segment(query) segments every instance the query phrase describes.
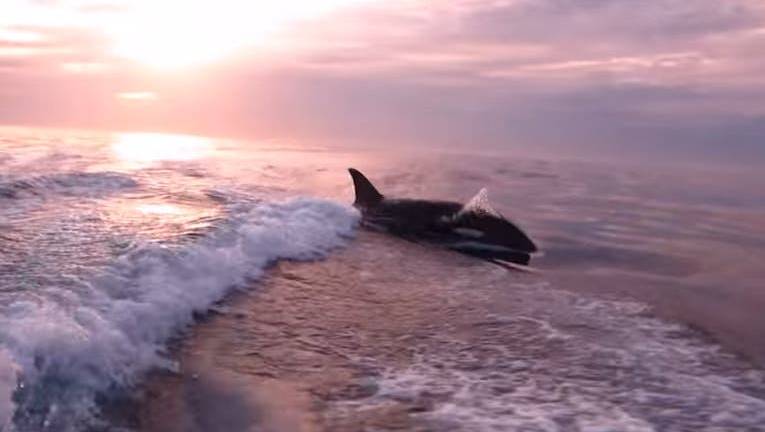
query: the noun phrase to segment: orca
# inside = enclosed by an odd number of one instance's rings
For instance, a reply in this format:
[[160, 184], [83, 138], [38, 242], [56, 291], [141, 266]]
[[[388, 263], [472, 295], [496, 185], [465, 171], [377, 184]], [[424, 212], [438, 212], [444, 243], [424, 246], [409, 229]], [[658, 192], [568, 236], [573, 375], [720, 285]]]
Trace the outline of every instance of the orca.
[[532, 253], [539, 251], [534, 242], [518, 227], [489, 206], [484, 188], [467, 205], [456, 202], [412, 199], [387, 199], [360, 171], [349, 167], [355, 190], [355, 200], [353, 204], [362, 214], [362, 226], [389, 233], [413, 241], [434, 243], [452, 250], [500, 264], [507, 263], [528, 266]]

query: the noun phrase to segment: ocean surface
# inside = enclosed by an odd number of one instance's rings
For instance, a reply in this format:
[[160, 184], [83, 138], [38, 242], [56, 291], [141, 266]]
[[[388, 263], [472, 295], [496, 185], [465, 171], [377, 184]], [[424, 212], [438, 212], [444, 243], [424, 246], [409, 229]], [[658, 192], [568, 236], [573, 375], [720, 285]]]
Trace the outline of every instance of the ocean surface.
[[[534, 432], [765, 431], [765, 174], [729, 167], [601, 162], [584, 159], [532, 158], [512, 153], [357, 150], [275, 142], [248, 142], [176, 135], [0, 128], [0, 431], [515, 431]], [[359, 228], [347, 166], [359, 168], [388, 196], [468, 201], [480, 188], [487, 187], [493, 207], [523, 227], [544, 251], [533, 258], [530, 272], [511, 271], [487, 262]]]

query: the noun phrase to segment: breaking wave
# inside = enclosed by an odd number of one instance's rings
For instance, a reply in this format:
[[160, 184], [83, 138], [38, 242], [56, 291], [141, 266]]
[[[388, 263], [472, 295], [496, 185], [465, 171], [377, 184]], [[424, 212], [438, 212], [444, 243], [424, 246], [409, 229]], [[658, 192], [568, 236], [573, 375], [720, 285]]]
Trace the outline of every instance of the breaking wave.
[[[0, 431], [73, 431], [98, 425], [98, 397], [114, 389], [132, 385], [149, 369], [174, 367], [164, 354], [166, 342], [194, 320], [194, 314], [204, 312], [233, 289], [261, 276], [266, 266], [279, 259], [310, 260], [322, 258], [331, 249], [342, 246], [353, 231], [359, 217], [355, 209], [324, 200], [305, 198], [280, 203], [262, 204], [229, 218], [226, 223], [191, 245], [175, 249], [155, 243], [145, 244], [122, 256], [95, 276], [76, 281], [75, 288], [46, 287], [41, 290], [27, 291], [24, 296], [0, 306]], [[77, 184], [112, 181], [117, 185], [127, 184], [122, 178], [106, 176], [68, 179]]]

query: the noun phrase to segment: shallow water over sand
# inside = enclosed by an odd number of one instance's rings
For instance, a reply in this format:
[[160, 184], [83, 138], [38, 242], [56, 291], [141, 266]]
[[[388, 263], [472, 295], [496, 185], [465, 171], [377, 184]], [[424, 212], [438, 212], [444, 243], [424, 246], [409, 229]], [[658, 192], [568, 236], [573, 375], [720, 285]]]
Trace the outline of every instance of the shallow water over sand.
[[[765, 207], [758, 174], [716, 169], [673, 169], [573, 161], [524, 159], [509, 155], [433, 155], [290, 148], [189, 137], [133, 136], [5, 130], [0, 151], [0, 244], [0, 420], [14, 422], [7, 430], [228, 430], [414, 430], [635, 431], [764, 430], [765, 298], [760, 258], [765, 250]], [[486, 186], [493, 206], [525, 228], [545, 253], [532, 261], [535, 272], [513, 272], [475, 259], [355, 228], [347, 166], [359, 167], [389, 196], [466, 200]]]

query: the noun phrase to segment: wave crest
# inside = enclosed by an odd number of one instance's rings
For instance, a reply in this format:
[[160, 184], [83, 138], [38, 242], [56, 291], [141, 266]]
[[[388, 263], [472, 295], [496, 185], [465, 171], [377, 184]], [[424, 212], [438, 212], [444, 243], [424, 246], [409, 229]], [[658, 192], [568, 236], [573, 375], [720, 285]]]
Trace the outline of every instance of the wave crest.
[[4, 400], [3, 377], [17, 375], [11, 367], [18, 368], [19, 388], [13, 396], [15, 403], [14, 425], [17, 431], [46, 430], [67, 431], [78, 430], [94, 421], [96, 396], [114, 387], [130, 386], [149, 368], [173, 366], [164, 355], [164, 343], [180, 330], [193, 322], [195, 313], [203, 312], [232, 289], [260, 276], [268, 264], [280, 259], [310, 260], [322, 258], [332, 249], [343, 245], [352, 233], [359, 216], [354, 209], [325, 200], [311, 199], [296, 199], [278, 204], [262, 204], [247, 212], [234, 217], [225, 226], [194, 244], [176, 251], [157, 244], [146, 244], [123, 256], [92, 280], [84, 281], [75, 289], [62, 290], [52, 286], [29, 299], [17, 301], [0, 308], [0, 349], [7, 353], [6, 359], [0, 358], [0, 425], [3, 413], [14, 407]]

